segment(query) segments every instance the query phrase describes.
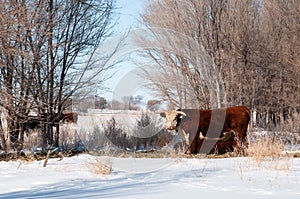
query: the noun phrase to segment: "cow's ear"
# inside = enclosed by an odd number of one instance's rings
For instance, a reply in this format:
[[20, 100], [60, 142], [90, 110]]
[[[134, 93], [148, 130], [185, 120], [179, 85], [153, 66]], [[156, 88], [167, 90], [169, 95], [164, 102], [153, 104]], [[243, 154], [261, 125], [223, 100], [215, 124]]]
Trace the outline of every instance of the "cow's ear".
[[160, 115], [162, 117], [166, 118], [166, 113], [165, 112], [161, 112]]

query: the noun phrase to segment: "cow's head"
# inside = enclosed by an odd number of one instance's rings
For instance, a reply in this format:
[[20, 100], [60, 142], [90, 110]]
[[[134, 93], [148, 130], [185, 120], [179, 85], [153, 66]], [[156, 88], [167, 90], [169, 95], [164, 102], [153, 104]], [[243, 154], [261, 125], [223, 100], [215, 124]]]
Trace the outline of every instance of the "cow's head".
[[181, 121], [182, 117], [187, 115], [180, 109], [176, 110], [166, 111], [160, 113], [161, 117], [165, 117], [166, 119], [166, 129], [171, 130], [175, 130], [177, 131]]

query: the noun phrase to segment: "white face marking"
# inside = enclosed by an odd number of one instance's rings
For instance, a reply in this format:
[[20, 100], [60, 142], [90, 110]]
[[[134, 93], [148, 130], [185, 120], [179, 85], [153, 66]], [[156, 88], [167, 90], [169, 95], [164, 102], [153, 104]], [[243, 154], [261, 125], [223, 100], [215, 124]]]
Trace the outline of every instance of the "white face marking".
[[177, 124], [177, 118], [178, 114], [180, 114], [179, 118], [183, 118], [184, 115], [181, 114], [176, 111], [165, 111], [161, 116], [166, 118], [166, 129], [171, 130], [175, 130], [177, 127], [178, 133], [178, 134], [182, 140], [184, 142], [188, 145], [190, 144], [189, 141], [189, 134], [185, 132], [182, 128], [179, 127], [178, 129]]
[[166, 120], [166, 128], [169, 130], [173, 130], [175, 129], [177, 125], [177, 121], [176, 118], [178, 113], [175, 111], [167, 111], [165, 112]]

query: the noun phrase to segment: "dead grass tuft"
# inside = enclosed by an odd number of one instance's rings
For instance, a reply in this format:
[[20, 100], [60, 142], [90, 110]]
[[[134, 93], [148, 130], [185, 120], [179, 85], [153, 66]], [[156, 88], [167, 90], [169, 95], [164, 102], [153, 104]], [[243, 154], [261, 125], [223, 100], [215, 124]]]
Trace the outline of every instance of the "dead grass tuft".
[[264, 160], [271, 159], [281, 158], [282, 156], [282, 152], [284, 148], [284, 144], [281, 140], [277, 140], [273, 138], [265, 138], [263, 139], [261, 138], [249, 144], [248, 152], [248, 156], [253, 158], [259, 163], [263, 162]]
[[285, 142], [281, 139], [276, 138], [276, 136], [270, 135], [266, 135], [262, 136], [258, 136], [255, 140], [250, 142], [249, 145], [247, 152], [249, 157], [252, 159], [257, 167], [265, 167], [269, 169], [276, 170], [281, 170], [286, 171], [290, 170], [291, 166], [291, 162], [292, 156], [289, 155], [283, 152], [285, 148]]
[[112, 161], [110, 157], [96, 157], [91, 160], [87, 162], [88, 166], [89, 167], [91, 172], [97, 175], [109, 175], [111, 174], [113, 169], [112, 166]]

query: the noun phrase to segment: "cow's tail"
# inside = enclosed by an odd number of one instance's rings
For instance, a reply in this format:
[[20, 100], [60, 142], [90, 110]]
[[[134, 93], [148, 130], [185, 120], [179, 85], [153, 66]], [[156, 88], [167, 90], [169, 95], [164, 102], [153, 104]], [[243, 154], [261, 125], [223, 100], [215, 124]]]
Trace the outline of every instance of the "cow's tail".
[[245, 111], [247, 115], [247, 119], [248, 125], [251, 119], [251, 111], [248, 109], [250, 108], [244, 107]]
[[243, 140], [246, 140], [247, 133], [249, 124], [251, 120], [251, 111], [248, 109], [250, 108], [244, 107], [244, 110], [246, 118], [245, 131], [243, 134]]

